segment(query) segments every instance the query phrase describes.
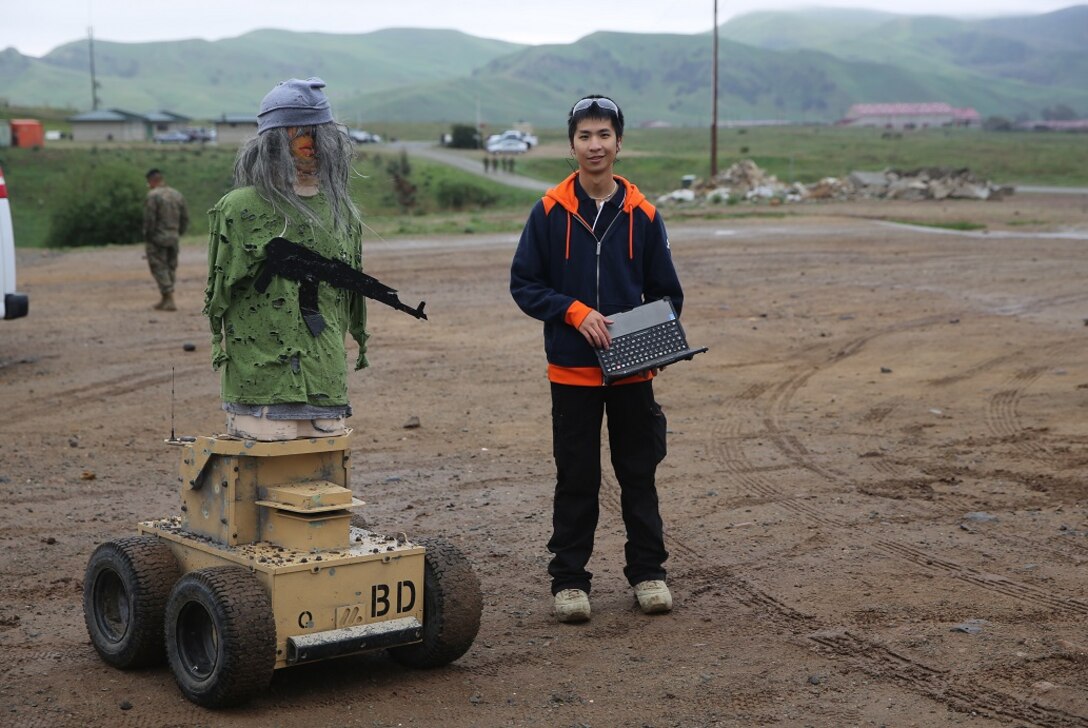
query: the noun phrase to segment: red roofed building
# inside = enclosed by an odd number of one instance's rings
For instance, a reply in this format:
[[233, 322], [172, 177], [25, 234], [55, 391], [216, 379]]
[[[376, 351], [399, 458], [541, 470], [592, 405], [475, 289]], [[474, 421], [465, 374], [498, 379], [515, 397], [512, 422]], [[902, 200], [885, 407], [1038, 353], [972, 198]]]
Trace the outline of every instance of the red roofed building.
[[851, 107], [844, 118], [838, 124], [844, 126], [879, 127], [893, 129], [908, 129], [952, 126], [979, 127], [982, 119], [974, 108], [957, 109], [946, 103], [940, 102], [930, 103], [890, 103], [856, 104]]

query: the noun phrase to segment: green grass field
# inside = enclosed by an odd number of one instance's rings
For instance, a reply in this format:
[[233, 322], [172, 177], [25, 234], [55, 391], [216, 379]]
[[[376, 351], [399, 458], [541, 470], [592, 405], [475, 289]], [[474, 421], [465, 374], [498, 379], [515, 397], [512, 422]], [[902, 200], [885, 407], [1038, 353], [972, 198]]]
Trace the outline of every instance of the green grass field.
[[[892, 134], [885, 138], [883, 130], [816, 126], [808, 127], [766, 127], [718, 129], [718, 167], [720, 172], [741, 159], [750, 159], [782, 181], [812, 183], [824, 177], [843, 177], [856, 170], [879, 171], [889, 168], [914, 169], [925, 167], [966, 168], [998, 184], [1022, 184], [1068, 186], [1088, 186], [1088, 168], [1082, 163], [1088, 153], [1088, 135], [1051, 133], [1005, 133], [963, 129], [938, 129]], [[705, 179], [710, 173], [710, 129], [631, 129], [626, 132], [617, 173], [629, 177], [646, 192], [659, 193], [678, 188], [683, 175], [692, 174]], [[543, 179], [557, 179], [570, 173], [565, 159], [543, 159], [529, 154], [520, 166], [525, 174]], [[555, 141], [566, 144], [565, 134], [542, 135], [542, 142]]]
[[[750, 159], [783, 181], [813, 182], [828, 176], [842, 177], [855, 170], [914, 169], [921, 167], [966, 168], [998, 184], [1088, 186], [1088, 169], [1082, 164], [1088, 150], [1088, 134], [1007, 133], [939, 129], [888, 135], [879, 130], [820, 127], [764, 127], [718, 130], [719, 171], [742, 159]], [[166, 172], [170, 184], [185, 193], [193, 219], [190, 240], [207, 234], [205, 211], [231, 187], [234, 148], [170, 146], [144, 144], [91, 146], [60, 142], [38, 150], [0, 149], [0, 164], [6, 176], [19, 247], [44, 246], [54, 210], [66, 203], [55, 194], [69, 175], [85, 175], [104, 159], [130, 168], [141, 184], [145, 170], [157, 166]], [[410, 157], [407, 180], [414, 189], [412, 205], [399, 198], [390, 169], [401, 164], [398, 152], [383, 146], [360, 146], [353, 189], [370, 227], [383, 236], [519, 230], [537, 194], [425, 160]], [[652, 197], [679, 187], [681, 177], [690, 173], [704, 179], [709, 173], [709, 129], [628, 129], [617, 170]], [[543, 180], [556, 182], [571, 172], [565, 129], [539, 132], [542, 147], [518, 158], [517, 172]], [[437, 137], [438, 126], [382, 128], [386, 138]]]

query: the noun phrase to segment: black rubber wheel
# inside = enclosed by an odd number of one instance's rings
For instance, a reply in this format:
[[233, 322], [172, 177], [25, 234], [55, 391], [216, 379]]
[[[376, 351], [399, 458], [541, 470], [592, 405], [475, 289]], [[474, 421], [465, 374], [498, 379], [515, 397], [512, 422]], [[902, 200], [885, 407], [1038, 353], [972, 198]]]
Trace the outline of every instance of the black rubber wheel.
[[461, 657], [471, 646], [479, 630], [482, 611], [482, 595], [479, 581], [468, 560], [456, 547], [443, 539], [422, 539], [418, 542], [426, 548], [424, 572], [423, 627], [423, 642], [392, 648], [388, 651], [392, 658], [403, 665], [416, 668], [427, 668], [445, 665]]
[[166, 544], [154, 536], [144, 535], [123, 538], [101, 544], [90, 557], [83, 584], [83, 605], [86, 626], [94, 648], [105, 662], [117, 668], [130, 669], [160, 664], [164, 661], [163, 626], [165, 608], [170, 590], [180, 574], [176, 558]]
[[194, 703], [210, 708], [230, 707], [244, 702], [269, 686], [275, 666], [276, 632], [270, 597], [255, 575], [244, 567], [222, 566], [202, 569], [188, 573], [179, 580], [170, 594], [166, 609], [165, 634], [167, 658], [180, 689]]

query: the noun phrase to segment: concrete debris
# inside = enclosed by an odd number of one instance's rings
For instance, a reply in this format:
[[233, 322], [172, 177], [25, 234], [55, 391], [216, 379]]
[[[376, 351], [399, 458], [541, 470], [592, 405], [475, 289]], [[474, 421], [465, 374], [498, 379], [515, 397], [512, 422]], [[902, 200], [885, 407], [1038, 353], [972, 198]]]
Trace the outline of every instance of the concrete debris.
[[926, 168], [909, 171], [890, 169], [880, 172], [856, 171], [844, 178], [827, 177], [812, 184], [785, 183], [763, 170], [753, 160], [741, 160], [709, 180], [695, 180], [684, 187], [658, 197], [657, 204], [687, 204], [704, 202], [714, 204], [744, 201], [766, 201], [776, 204], [814, 200], [888, 199], [899, 200], [933, 200], [958, 199], [998, 201], [1013, 193], [1014, 187], [999, 186], [977, 177], [968, 169]]

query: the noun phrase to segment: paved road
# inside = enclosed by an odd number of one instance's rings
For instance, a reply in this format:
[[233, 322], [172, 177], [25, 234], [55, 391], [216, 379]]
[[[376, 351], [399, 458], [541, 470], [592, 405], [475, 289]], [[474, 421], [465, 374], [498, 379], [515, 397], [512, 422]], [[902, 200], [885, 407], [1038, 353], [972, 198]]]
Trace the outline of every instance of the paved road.
[[[542, 192], [554, 185], [550, 183], [517, 174], [511, 174], [503, 172], [485, 173], [482, 168], [481, 158], [473, 158], [450, 152], [428, 141], [403, 141], [392, 144], [394, 148], [406, 150], [409, 154], [423, 157], [444, 163], [483, 177], [513, 186]], [[1088, 188], [1080, 187], [1063, 187], [1015, 185], [1016, 193], [1037, 194], [1088, 194]]]
[[550, 188], [553, 184], [521, 175], [504, 172], [484, 173], [482, 162], [482, 152], [480, 157], [468, 157], [447, 151], [431, 142], [421, 141], [405, 141], [393, 143], [392, 147], [406, 151], [411, 155], [418, 156], [444, 163], [483, 177], [508, 185], [536, 191], [543, 192]]
[[1017, 194], [1025, 193], [1030, 194], [1071, 194], [1076, 195], [1083, 194], [1088, 195], [1088, 188], [1080, 187], [1063, 187], [1041, 186], [1026, 186], [1018, 185], [1014, 187]]

